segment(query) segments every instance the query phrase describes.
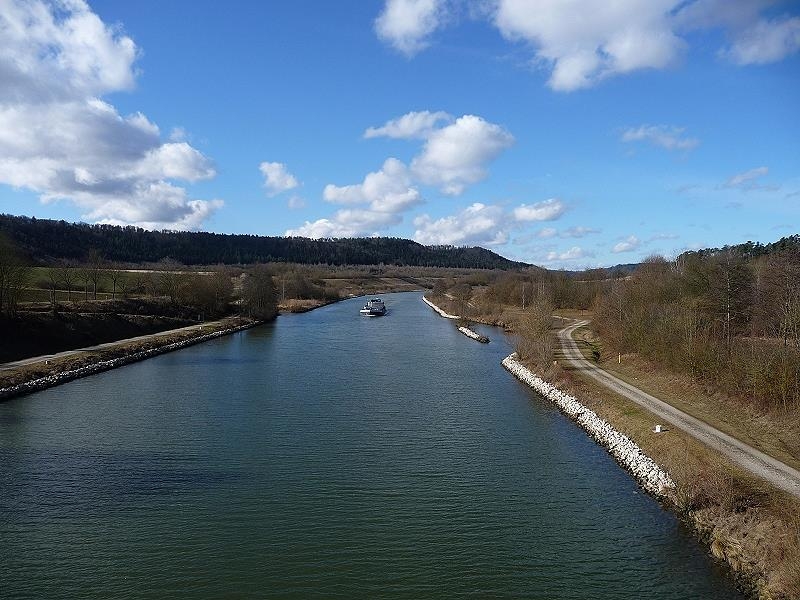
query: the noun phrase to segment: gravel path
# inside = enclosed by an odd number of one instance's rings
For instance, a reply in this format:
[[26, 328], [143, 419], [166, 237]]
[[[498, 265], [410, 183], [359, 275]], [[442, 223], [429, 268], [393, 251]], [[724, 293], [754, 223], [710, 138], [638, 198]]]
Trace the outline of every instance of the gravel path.
[[[199, 324], [176, 329], [172, 329], [150, 334], [100, 344], [93, 346], [33, 357], [11, 362], [0, 364], [0, 371], [10, 370], [29, 365], [76, 355], [93, 351], [108, 349], [133, 342], [151, 339], [177, 333], [183, 331], [189, 331], [203, 328], [203, 324]], [[209, 326], [212, 323], [206, 323], [206, 329], [211, 330]]]
[[572, 337], [574, 330], [589, 323], [585, 320], [580, 320], [565, 327], [557, 333], [564, 352], [564, 359], [574, 368], [593, 378], [606, 387], [642, 406], [664, 421], [682, 430], [723, 454], [745, 470], [800, 498], [800, 471], [789, 466], [693, 417], [614, 376], [601, 369], [584, 358]]

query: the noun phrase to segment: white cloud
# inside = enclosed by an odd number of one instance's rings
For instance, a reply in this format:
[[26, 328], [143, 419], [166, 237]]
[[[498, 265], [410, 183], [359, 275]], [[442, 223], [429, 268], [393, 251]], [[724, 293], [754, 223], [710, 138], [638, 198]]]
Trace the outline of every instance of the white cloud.
[[765, 64], [779, 61], [787, 56], [800, 51], [800, 18], [796, 17], [776, 20], [760, 20], [754, 25], [739, 32], [730, 47], [722, 51], [723, 55], [738, 65]]
[[192, 182], [213, 177], [215, 174], [215, 170], [208, 159], [193, 147], [183, 141], [178, 143], [165, 143], [147, 151], [137, 167], [136, 174], [143, 178], [155, 180], [164, 179], [179, 179]]
[[135, 83], [134, 61], [138, 51], [132, 40], [117, 29], [106, 26], [81, 0], [52, 4], [34, 0], [26, 2], [3, 2], [0, 6], [0, 111], [0, 183], [34, 190], [45, 201], [65, 199], [75, 203], [91, 221], [177, 229], [196, 228], [223, 204], [218, 200], [207, 201], [190, 199], [185, 189], [175, 185], [174, 180], [196, 181], [216, 175], [210, 160], [186, 142], [161, 143], [159, 128], [139, 112], [122, 117], [113, 106], [98, 98], [102, 94], [130, 89]]
[[[365, 207], [339, 210], [333, 217], [306, 223], [302, 226], [288, 231], [286, 235], [301, 235], [311, 237], [348, 237], [358, 235], [377, 235], [380, 230], [402, 222], [402, 214], [423, 201], [422, 196], [416, 186], [420, 183], [439, 187], [443, 193], [454, 195], [462, 193], [467, 186], [483, 179], [487, 174], [487, 164], [513, 142], [513, 136], [500, 127], [476, 116], [466, 115], [454, 121], [447, 113], [423, 111], [410, 113], [386, 123], [383, 127], [367, 129], [366, 137], [386, 136], [400, 138], [420, 138], [426, 140], [422, 151], [413, 159], [410, 167], [395, 158], [388, 158], [379, 170], [367, 174], [361, 183], [342, 186], [327, 184], [323, 192], [324, 200], [334, 204]], [[435, 221], [424, 215], [415, 221], [418, 228], [417, 237], [431, 243], [473, 243], [496, 244], [507, 240], [505, 224], [511, 221], [501, 208], [474, 204], [460, 214]], [[561, 208], [542, 203], [541, 211], [560, 212]], [[436, 128], [441, 121], [453, 121], [442, 127]]]
[[295, 229], [290, 229], [285, 232], [286, 236], [317, 238], [333, 238], [352, 237], [375, 236], [379, 235], [380, 230], [386, 227], [399, 224], [401, 220], [401, 216], [390, 213], [359, 209], [344, 209], [337, 212], [332, 219], [322, 219], [312, 222], [307, 221], [301, 226]]
[[411, 178], [407, 167], [400, 161], [394, 158], [389, 158], [384, 163], [381, 170], [367, 174], [361, 184], [338, 186], [329, 183], [324, 189], [323, 196], [326, 201], [338, 204], [369, 204], [370, 210], [378, 212], [398, 213], [406, 210], [422, 201], [420, 194], [412, 185]]
[[485, 178], [487, 174], [486, 165], [514, 143], [514, 137], [500, 126], [486, 121], [480, 117], [472, 115], [464, 115], [451, 124], [432, 132], [428, 137], [421, 154], [412, 160], [411, 170], [414, 177], [425, 184], [436, 186], [444, 193], [450, 195], [460, 195], [466, 187]]
[[536, 237], [540, 239], [549, 239], [555, 237], [558, 233], [555, 228], [543, 228], [536, 233]]
[[187, 141], [189, 136], [187, 131], [182, 127], [173, 127], [170, 133], [169, 137], [170, 141], [175, 142], [182, 142]]
[[423, 50], [428, 44], [427, 38], [439, 27], [444, 17], [445, 6], [443, 0], [387, 0], [382, 13], [378, 17], [375, 22], [375, 29], [378, 37], [406, 55], [411, 56]]
[[723, 185], [724, 188], [736, 188], [744, 190], [750, 190], [759, 189], [764, 187], [755, 182], [760, 178], [767, 175], [769, 171], [768, 167], [762, 166], [763, 167], [754, 168], [747, 171], [736, 174], [729, 178]]
[[613, 246], [612, 251], [614, 253], [618, 253], [631, 252], [639, 248], [641, 244], [641, 242], [635, 235], [631, 235]]
[[267, 195], [274, 196], [286, 191], [297, 188], [300, 185], [298, 180], [288, 171], [285, 164], [277, 162], [262, 162], [258, 167], [265, 179], [264, 186], [267, 191]]
[[567, 229], [561, 232], [560, 237], [565, 238], [581, 238], [587, 235], [596, 233], [600, 233], [600, 229], [588, 227], [580, 226], [576, 226]]
[[648, 241], [668, 240], [672, 240], [679, 239], [680, 235], [669, 233], [658, 233], [654, 234], [648, 238]]
[[292, 196], [288, 199], [287, 204], [288, 208], [294, 210], [305, 208], [306, 204], [305, 199], [299, 196]]
[[691, 150], [701, 143], [696, 138], [684, 137], [685, 128], [663, 125], [651, 126], [647, 125], [643, 125], [636, 128], [630, 128], [624, 131], [621, 138], [623, 142], [628, 142], [645, 141], [668, 150]]
[[685, 43], [672, 32], [669, 20], [669, 12], [678, 4], [677, 0], [622, 0], [614, 2], [603, 0], [498, 0], [493, 20], [504, 37], [511, 40], [528, 42], [533, 48], [538, 61], [553, 67], [548, 85], [555, 90], [568, 91], [588, 87], [607, 77], [646, 68], [664, 68], [677, 60]]
[[719, 55], [738, 65], [765, 64], [778, 61], [800, 50], [800, 17], [786, 15], [775, 18], [767, 18], [762, 14], [773, 6], [783, 2], [770, 0], [696, 0], [680, 7], [675, 17], [677, 28], [689, 31], [703, 29], [724, 28], [730, 43], [719, 51]]
[[452, 117], [445, 112], [416, 111], [408, 113], [396, 119], [391, 120], [380, 127], [369, 127], [364, 134], [364, 138], [386, 137], [400, 139], [425, 139], [436, 130], [438, 124], [443, 121], [448, 122], [452, 121]]
[[465, 14], [470, 19], [488, 19], [509, 41], [526, 43], [530, 48], [536, 65], [551, 70], [548, 84], [553, 90], [570, 91], [590, 87], [607, 78], [646, 69], [664, 69], [680, 61], [695, 31], [721, 29], [729, 41], [718, 53], [735, 64], [763, 64], [778, 61], [800, 50], [800, 17], [788, 15], [773, 18], [767, 14], [775, 5], [786, 4], [786, 0], [599, 0], [486, 0], [474, 3], [427, 0], [388, 0], [376, 23], [376, 30], [380, 38], [410, 57], [427, 46], [430, 35], [445, 24], [454, 10]]
[[557, 261], [572, 261], [594, 256], [594, 252], [587, 251], [577, 246], [573, 246], [573, 247], [563, 252], [552, 251], [548, 253], [546, 259], [548, 262]]
[[530, 205], [523, 204], [513, 210], [513, 215], [516, 220], [521, 222], [540, 221], [548, 221], [557, 219], [565, 212], [566, 208], [562, 201], [556, 198], [553, 198]]
[[505, 243], [509, 240], [506, 228], [507, 217], [500, 207], [474, 203], [458, 214], [434, 220], [427, 215], [421, 215], [414, 220], [414, 224], [417, 228], [413, 238], [420, 243], [427, 245], [496, 245]]

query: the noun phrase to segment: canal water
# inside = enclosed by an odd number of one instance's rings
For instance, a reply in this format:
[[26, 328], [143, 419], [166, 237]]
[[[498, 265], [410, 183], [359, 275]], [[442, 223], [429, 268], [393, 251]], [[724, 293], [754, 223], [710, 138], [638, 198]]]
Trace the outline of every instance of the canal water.
[[488, 346], [471, 341], [422, 303], [418, 293], [386, 295], [387, 317], [366, 319], [357, 313], [364, 299], [346, 301], [305, 314], [280, 316], [278, 322], [0, 404], [0, 594], [4, 598], [362, 598], [731, 599], [741, 596], [673, 515], [665, 511], [578, 428], [501, 368], [500, 360], [513, 350], [498, 329], [479, 329], [493, 340]]

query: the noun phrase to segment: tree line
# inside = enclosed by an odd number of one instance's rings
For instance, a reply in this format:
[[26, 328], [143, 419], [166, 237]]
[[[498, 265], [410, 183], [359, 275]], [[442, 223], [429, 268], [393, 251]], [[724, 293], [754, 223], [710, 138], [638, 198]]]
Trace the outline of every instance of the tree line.
[[677, 371], [687, 373], [729, 393], [748, 397], [766, 409], [795, 409], [800, 407], [800, 252], [795, 237], [790, 242], [755, 251], [750, 244], [682, 254], [674, 262], [655, 256], [645, 261], [629, 279], [618, 281], [596, 299], [594, 322], [606, 345], [621, 353], [635, 352]]
[[197, 312], [202, 319], [219, 317], [237, 310], [259, 319], [271, 319], [277, 314], [278, 296], [275, 283], [276, 276], [282, 278], [284, 295], [288, 286], [289, 293], [301, 298], [325, 297], [326, 291], [321, 289], [321, 282], [310, 281], [301, 273], [286, 270], [278, 272], [263, 265], [242, 269], [219, 267], [201, 273], [189, 270], [174, 261], [162, 261], [156, 269], [146, 271], [126, 270], [120, 264], [108, 260], [92, 248], [84, 261], [55, 263], [39, 268], [32, 267], [8, 239], [0, 233], [0, 317], [17, 318], [24, 303], [32, 299], [32, 294], [38, 290], [46, 290], [52, 312], [56, 313], [63, 308], [59, 303], [59, 297], [68, 302], [81, 301], [93, 301], [110, 297], [111, 300], [133, 297], [158, 300], [171, 307], [181, 307]]
[[552, 272], [533, 268], [520, 271], [476, 273], [466, 277], [439, 280], [432, 293], [448, 302], [459, 315], [476, 316], [493, 321], [511, 321], [518, 338], [517, 351], [526, 360], [543, 369], [552, 362], [553, 348], [551, 340], [552, 312], [557, 309], [592, 309], [594, 327], [601, 337], [606, 350], [615, 353], [637, 353], [675, 372], [685, 373], [730, 394], [748, 398], [765, 410], [791, 410], [800, 408], [800, 236], [793, 235], [770, 244], [748, 243], [684, 253], [672, 261], [654, 255], [633, 269], [594, 270], [581, 273]]
[[177, 231], [151, 231], [131, 226], [93, 225], [0, 214], [0, 231], [16, 244], [22, 252], [34, 260], [42, 262], [57, 260], [83, 261], [93, 248], [109, 260], [131, 264], [153, 263], [169, 258], [186, 265], [207, 265], [216, 264], [239, 265], [281, 262], [300, 264], [430, 266], [458, 268], [509, 269], [523, 266], [480, 247], [425, 246], [409, 240], [384, 237], [369, 238], [315, 239], [296, 237], [274, 237]]

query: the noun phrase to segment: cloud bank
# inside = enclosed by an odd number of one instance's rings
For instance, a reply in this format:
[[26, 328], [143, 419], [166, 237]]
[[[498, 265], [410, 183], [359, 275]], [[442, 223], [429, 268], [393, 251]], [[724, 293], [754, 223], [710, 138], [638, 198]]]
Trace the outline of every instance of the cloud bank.
[[147, 228], [191, 229], [199, 227], [223, 202], [195, 200], [176, 181], [193, 182], [213, 177], [216, 171], [208, 158], [184, 141], [162, 142], [159, 128], [140, 113], [123, 115], [100, 97], [109, 93], [133, 89], [136, 76], [134, 65], [139, 50], [132, 39], [103, 23], [82, 0], [72, 0], [54, 5], [37, 0], [0, 3], [0, 103], [0, 182], [37, 192], [43, 201], [67, 200], [79, 206], [88, 221], [115, 224], [132, 224]]
[[770, 8], [787, 2], [763, 0], [598, 0], [487, 0], [476, 7], [465, 3], [430, 0], [388, 0], [374, 27], [379, 38], [407, 56], [413, 56], [429, 46], [434, 32], [464, 13], [469, 17], [487, 20], [507, 41], [525, 45], [531, 53], [533, 64], [549, 71], [548, 86], [557, 91], [567, 92], [591, 87], [608, 78], [646, 69], [663, 69], [676, 64], [686, 55], [692, 33], [702, 30], [722, 30], [727, 41], [717, 52], [720, 57], [737, 65], [764, 64], [779, 61], [800, 50], [800, 18], [785, 15], [769, 16]]
[[[327, 184], [323, 192], [323, 199], [331, 204], [356, 206], [360, 208], [339, 210], [331, 217], [305, 223], [299, 227], [287, 230], [286, 235], [310, 237], [350, 237], [362, 235], [378, 235], [381, 229], [399, 224], [403, 219], [402, 215], [424, 201], [419, 187], [425, 185], [437, 188], [441, 193], [451, 196], [461, 195], [467, 188], [487, 177], [489, 164], [514, 143], [514, 137], [502, 127], [475, 115], [464, 115], [456, 119], [444, 112], [414, 111], [388, 121], [383, 126], [367, 128], [363, 136], [368, 139], [381, 137], [422, 141], [421, 149], [408, 165], [396, 158], [387, 158], [379, 170], [367, 174], [361, 183], [346, 185]], [[466, 222], [467, 218], [455, 216], [443, 221], [421, 221], [419, 232], [422, 239], [455, 239], [436, 243], [453, 243], [476, 236], [454, 236], [450, 224], [454, 218]], [[437, 227], [451, 231], [437, 238], [434, 231]], [[492, 212], [484, 210], [482, 216]]]

